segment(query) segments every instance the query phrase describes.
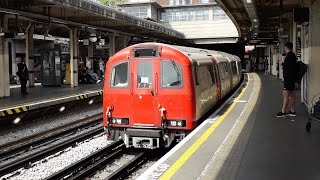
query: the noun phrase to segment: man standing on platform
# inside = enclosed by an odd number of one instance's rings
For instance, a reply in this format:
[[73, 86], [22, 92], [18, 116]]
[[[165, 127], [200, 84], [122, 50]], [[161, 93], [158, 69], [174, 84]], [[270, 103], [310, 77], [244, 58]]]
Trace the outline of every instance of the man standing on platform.
[[[283, 104], [282, 109], [279, 113], [274, 116], [278, 117], [291, 116], [296, 116], [295, 101], [295, 94], [294, 92], [297, 74], [298, 74], [297, 69], [298, 71], [297, 60], [296, 55], [292, 52], [293, 46], [292, 42], [287, 42], [285, 45], [284, 49], [286, 53], [286, 56], [283, 65], [284, 88], [283, 91]], [[285, 113], [290, 102], [290, 106], [291, 110], [287, 113]]]
[[17, 66], [18, 66], [18, 69], [17, 74], [20, 80], [21, 88], [21, 94], [29, 94], [26, 90], [26, 85], [29, 78], [29, 74], [26, 64], [25, 65], [25, 61], [24, 59], [20, 61]]

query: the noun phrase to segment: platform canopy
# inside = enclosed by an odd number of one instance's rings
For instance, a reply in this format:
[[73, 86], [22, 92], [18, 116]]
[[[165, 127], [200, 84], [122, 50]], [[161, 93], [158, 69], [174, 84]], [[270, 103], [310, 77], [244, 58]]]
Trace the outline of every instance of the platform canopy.
[[110, 32], [132, 36], [161, 40], [174, 43], [182, 43], [186, 42], [184, 34], [155, 22], [144, 19], [131, 16], [120, 11], [100, 4], [95, 2], [84, 0], [4, 0], [0, 2], [0, 12], [10, 14], [10, 18], [9, 29], [17, 31], [23, 31], [27, 26], [28, 22], [34, 22], [40, 27], [35, 31], [44, 31], [43, 34], [49, 30], [50, 34], [62, 37], [68, 37], [68, 28], [76, 27], [80, 30], [103, 32]]
[[239, 36], [244, 37], [271, 38], [278, 38], [279, 30], [282, 31], [281, 27], [288, 30], [290, 26], [288, 22], [292, 22], [292, 13], [294, 8], [302, 7], [305, 0], [241, 0], [237, 1], [233, 0], [216, 0], [217, 3], [224, 9], [231, 19], [235, 24], [239, 32]]

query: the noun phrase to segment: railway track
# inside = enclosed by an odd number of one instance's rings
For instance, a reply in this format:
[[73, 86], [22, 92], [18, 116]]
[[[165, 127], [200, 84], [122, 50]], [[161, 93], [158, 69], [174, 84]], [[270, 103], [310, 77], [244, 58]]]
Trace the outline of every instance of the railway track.
[[20, 139], [16, 141], [0, 145], [0, 162], [16, 156], [22, 154], [39, 147], [44, 146], [58, 140], [71, 135], [77, 133], [79, 130], [88, 128], [99, 124], [102, 123], [102, 114], [98, 114], [96, 115], [67, 124], [62, 127], [58, 127], [30, 136]]
[[[82, 160], [77, 162], [54, 174], [46, 178], [46, 180], [71, 179], [84, 179], [89, 177], [93, 175], [98, 171], [104, 168], [107, 164], [116, 159], [120, 157], [121, 155], [126, 154], [127, 151], [123, 142], [124, 141], [117, 141], [106, 147], [87, 157], [82, 159]], [[148, 152], [141, 152], [137, 155], [127, 163], [105, 178], [106, 179], [114, 180], [118, 179], [122, 179], [129, 176], [129, 175], [143, 164], [148, 158]]]
[[[0, 157], [4, 157], [7, 155], [11, 156], [20, 152], [24, 152], [29, 149], [33, 147], [46, 146], [40, 151], [31, 153], [28, 155], [17, 159], [11, 162], [7, 162], [1, 163], [0, 168], [0, 176], [10, 173], [20, 168], [29, 166], [33, 162], [40, 160], [53, 154], [76, 144], [92, 137], [99, 134], [103, 133], [103, 126], [96, 127], [86, 132], [68, 139], [56, 145], [48, 146], [48, 142], [51, 142], [58, 138], [59, 139], [63, 138], [71, 134], [81, 128], [83, 128], [97, 124], [101, 123], [101, 119], [97, 118], [93, 119], [92, 120], [90, 116], [85, 123], [74, 123], [73, 125], [67, 126], [70, 128], [64, 128], [64, 131], [55, 132], [51, 130], [47, 133], [42, 133], [37, 135], [42, 135], [46, 136], [42, 138], [38, 138], [38, 136], [33, 136], [37, 139], [33, 141], [28, 138], [29, 142], [27, 143], [20, 143], [19, 142], [20, 146], [16, 146], [13, 142], [11, 147], [13, 147], [12, 152], [9, 150], [1, 152]], [[6, 148], [9, 149], [11, 148]]]

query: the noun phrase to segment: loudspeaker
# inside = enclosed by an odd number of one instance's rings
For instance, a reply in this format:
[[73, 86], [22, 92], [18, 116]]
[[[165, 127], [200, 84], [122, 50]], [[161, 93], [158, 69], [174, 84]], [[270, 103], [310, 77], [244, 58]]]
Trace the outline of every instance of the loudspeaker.
[[294, 8], [294, 22], [309, 22], [309, 8]]

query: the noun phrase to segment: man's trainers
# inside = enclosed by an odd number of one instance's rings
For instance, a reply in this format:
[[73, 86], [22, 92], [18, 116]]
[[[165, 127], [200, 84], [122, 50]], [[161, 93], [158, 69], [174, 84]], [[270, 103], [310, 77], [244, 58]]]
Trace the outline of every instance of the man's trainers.
[[296, 113], [294, 112], [289, 111], [286, 115], [288, 116], [295, 117], [296, 115]]
[[280, 111], [280, 112], [275, 115], [275, 117], [285, 117], [286, 115], [286, 114]]

